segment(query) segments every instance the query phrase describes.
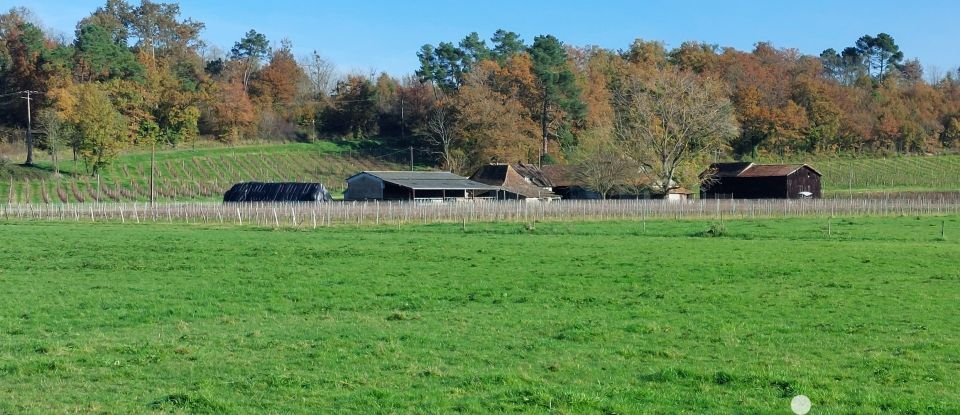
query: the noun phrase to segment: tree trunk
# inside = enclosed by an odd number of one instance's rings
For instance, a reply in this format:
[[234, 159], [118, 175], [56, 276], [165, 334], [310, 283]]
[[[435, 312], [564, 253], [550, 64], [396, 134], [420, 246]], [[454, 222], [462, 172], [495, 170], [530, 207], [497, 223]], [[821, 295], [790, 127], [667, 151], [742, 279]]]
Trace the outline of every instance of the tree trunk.
[[547, 124], [548, 102], [547, 98], [545, 93], [543, 100], [542, 112], [541, 117], [542, 140], [541, 161], [542, 165], [543, 158], [548, 154], [548, 137]]

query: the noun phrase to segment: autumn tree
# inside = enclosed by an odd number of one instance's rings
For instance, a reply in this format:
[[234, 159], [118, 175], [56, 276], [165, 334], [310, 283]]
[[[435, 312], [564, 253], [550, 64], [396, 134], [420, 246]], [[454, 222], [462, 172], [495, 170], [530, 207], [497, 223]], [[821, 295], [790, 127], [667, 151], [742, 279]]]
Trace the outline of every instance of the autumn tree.
[[649, 79], [636, 75], [628, 76], [614, 93], [616, 115], [615, 134], [624, 151], [642, 167], [642, 171], [660, 191], [665, 192], [675, 185], [679, 169], [696, 157], [724, 147], [738, 132], [733, 106], [726, 96], [722, 85], [711, 79], [702, 79], [691, 73], [677, 69], [666, 69], [657, 72]]
[[142, 0], [138, 6], [131, 6], [126, 14], [126, 25], [130, 33], [136, 40], [136, 48], [143, 51], [153, 59], [157, 59], [159, 54], [165, 56], [175, 56], [181, 58], [188, 58], [192, 51], [202, 43], [199, 39], [199, 34], [206, 26], [202, 23], [191, 19], [179, 20], [180, 6], [177, 2], [169, 3], [160, 3], [149, 0]]
[[716, 69], [719, 47], [718, 45], [699, 42], [688, 41], [683, 43], [677, 48], [670, 51], [668, 55], [668, 59], [670, 63], [682, 69], [689, 70], [699, 74], [712, 72]]
[[492, 61], [486, 61], [468, 75], [465, 83], [457, 94], [455, 103], [458, 110], [458, 116], [455, 133], [463, 141], [454, 150], [460, 152], [454, 157], [460, 157], [463, 161], [457, 171], [467, 173], [486, 163], [499, 162], [531, 161], [537, 159], [537, 130], [528, 110], [516, 96], [505, 94], [495, 88], [491, 79], [496, 72], [498, 65]]
[[210, 109], [212, 128], [218, 139], [223, 141], [234, 142], [245, 136], [255, 119], [255, 108], [244, 88], [242, 81], [238, 78], [218, 83]]
[[99, 85], [92, 83], [74, 84], [67, 93], [72, 96], [63, 102], [61, 108], [66, 117], [67, 121], [73, 125], [79, 138], [78, 147], [79, 156], [83, 160], [89, 174], [95, 175], [104, 167], [113, 161], [128, 144], [126, 129], [127, 124], [124, 118], [114, 106], [108, 94]]
[[[649, 67], [664, 68], [668, 63], [668, 53], [663, 43], [656, 41], [647, 41], [637, 38], [630, 46], [627, 50], [621, 53], [622, 57], [630, 63]], [[677, 59], [683, 58], [678, 51]]]

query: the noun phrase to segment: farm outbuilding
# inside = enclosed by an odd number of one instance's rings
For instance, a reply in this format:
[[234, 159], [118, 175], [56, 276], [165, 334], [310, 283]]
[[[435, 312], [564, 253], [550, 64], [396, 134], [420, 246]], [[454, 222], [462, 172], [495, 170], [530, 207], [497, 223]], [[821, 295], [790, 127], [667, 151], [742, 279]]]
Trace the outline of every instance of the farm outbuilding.
[[551, 191], [563, 199], [602, 199], [600, 194], [587, 188], [587, 186], [576, 179], [576, 174], [574, 166], [568, 165], [546, 165], [540, 168], [545, 178], [551, 185]]
[[[552, 191], [564, 199], [580, 199], [595, 200], [603, 198], [601, 194], [591, 189], [588, 185], [578, 178], [575, 165], [547, 165], [542, 167], [543, 174], [552, 184]], [[654, 186], [649, 178], [640, 175], [631, 183], [617, 187], [607, 194], [607, 199], [653, 199], [686, 200], [694, 193], [681, 187], [675, 182], [671, 182], [672, 186], [668, 193], [664, 193], [658, 186]]]
[[224, 195], [223, 202], [312, 202], [331, 201], [332, 197], [325, 187], [319, 183], [274, 183], [252, 182], [244, 182], [233, 185]]
[[434, 200], [484, 198], [496, 198], [500, 188], [473, 181], [465, 177], [448, 172], [418, 171], [364, 171], [347, 179], [348, 188], [344, 194], [344, 200]]
[[732, 162], [730, 163], [715, 163], [700, 174], [701, 184], [701, 198], [777, 199], [821, 198], [821, 174], [811, 166], [804, 164], [758, 164], [747, 162]]
[[500, 197], [504, 199], [535, 200], [557, 200], [561, 197], [552, 192], [552, 185], [541, 170], [535, 166], [521, 163], [515, 164], [496, 164], [489, 164], [482, 167], [470, 177], [471, 180], [493, 186], [501, 187]]

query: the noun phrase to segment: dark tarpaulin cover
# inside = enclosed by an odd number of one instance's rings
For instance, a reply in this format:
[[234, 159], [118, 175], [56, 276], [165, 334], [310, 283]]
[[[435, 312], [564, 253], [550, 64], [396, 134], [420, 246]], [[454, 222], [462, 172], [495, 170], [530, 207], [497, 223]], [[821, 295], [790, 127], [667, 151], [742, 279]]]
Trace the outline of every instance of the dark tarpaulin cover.
[[279, 183], [245, 182], [236, 184], [224, 194], [223, 202], [306, 202], [329, 201], [333, 198], [321, 183]]

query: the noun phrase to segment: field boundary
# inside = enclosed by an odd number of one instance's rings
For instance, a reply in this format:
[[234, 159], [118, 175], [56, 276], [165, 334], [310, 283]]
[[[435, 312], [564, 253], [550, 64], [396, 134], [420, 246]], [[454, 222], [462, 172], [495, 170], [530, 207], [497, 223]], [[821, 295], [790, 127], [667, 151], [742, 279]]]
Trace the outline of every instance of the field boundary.
[[708, 220], [811, 217], [960, 215], [960, 193], [954, 196], [926, 199], [827, 199], [805, 200], [745, 200], [725, 199], [678, 202], [659, 200], [577, 200], [553, 202], [493, 201], [482, 200], [438, 203], [368, 201], [364, 202], [255, 203], [229, 204], [208, 202], [150, 204], [146, 203], [20, 204], [0, 205], [0, 221], [27, 221], [230, 224], [234, 225], [283, 228], [313, 228], [337, 225], [363, 225], [498, 222], [526, 223], [541, 222], [628, 220]]

